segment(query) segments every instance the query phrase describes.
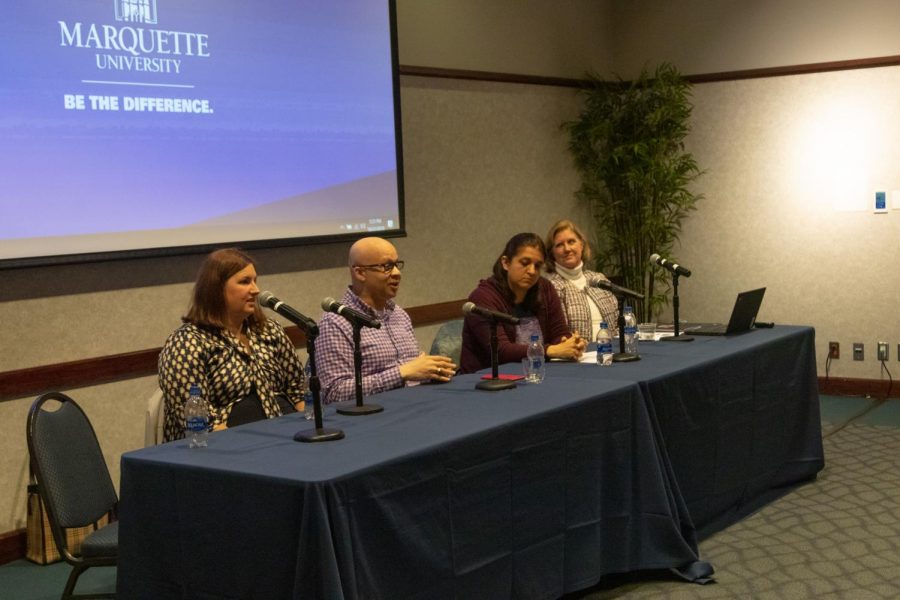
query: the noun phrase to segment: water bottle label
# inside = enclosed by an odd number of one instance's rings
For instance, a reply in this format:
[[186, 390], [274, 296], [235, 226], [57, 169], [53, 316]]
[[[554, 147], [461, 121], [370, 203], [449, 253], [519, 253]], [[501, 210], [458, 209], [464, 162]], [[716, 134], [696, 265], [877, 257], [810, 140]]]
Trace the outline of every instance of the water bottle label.
[[208, 418], [201, 416], [191, 416], [186, 419], [186, 429], [192, 433], [200, 433], [208, 430]]
[[638, 329], [634, 326], [626, 326], [624, 329], [626, 335], [632, 335], [636, 333]]
[[599, 354], [605, 354], [612, 353], [612, 345], [608, 343], [604, 343], [606, 344], [601, 344], [598, 349]]

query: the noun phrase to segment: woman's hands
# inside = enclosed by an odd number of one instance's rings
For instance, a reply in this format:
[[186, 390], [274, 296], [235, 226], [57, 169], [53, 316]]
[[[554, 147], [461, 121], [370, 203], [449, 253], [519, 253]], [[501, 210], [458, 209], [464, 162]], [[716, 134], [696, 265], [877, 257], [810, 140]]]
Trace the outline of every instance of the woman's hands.
[[563, 337], [561, 342], [547, 347], [546, 352], [548, 358], [577, 361], [581, 358], [587, 345], [587, 341], [582, 338], [576, 331], [570, 337]]

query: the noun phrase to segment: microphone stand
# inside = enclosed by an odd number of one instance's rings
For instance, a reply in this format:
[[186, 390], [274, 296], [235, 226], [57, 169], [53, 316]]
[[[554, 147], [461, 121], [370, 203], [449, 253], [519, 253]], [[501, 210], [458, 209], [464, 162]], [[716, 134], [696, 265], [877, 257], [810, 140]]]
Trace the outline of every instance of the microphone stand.
[[486, 391], [496, 391], [515, 388], [516, 386], [515, 381], [504, 380], [500, 379], [498, 374], [499, 352], [499, 346], [497, 332], [498, 322], [494, 319], [490, 317], [491, 334], [490, 341], [491, 355], [492, 375], [491, 379], [478, 382], [474, 388]]
[[625, 296], [621, 294], [616, 294], [618, 302], [618, 314], [617, 324], [619, 332], [619, 352], [614, 354], [612, 358], [613, 362], [630, 362], [640, 360], [639, 355], [625, 352], [625, 323], [624, 310]]
[[344, 438], [344, 432], [339, 429], [328, 429], [323, 427], [323, 419], [320, 392], [320, 385], [315, 360], [315, 341], [318, 335], [318, 326], [314, 323], [306, 327], [308, 362], [310, 366], [310, 375], [308, 384], [312, 393], [314, 406], [314, 418], [315, 428], [298, 432], [294, 437], [294, 441], [309, 442], [333, 441]]
[[362, 368], [361, 333], [362, 323], [355, 319], [349, 319], [353, 329], [354, 355], [355, 400], [355, 402], [350, 401], [338, 403], [336, 410], [339, 414], [355, 416], [378, 413], [384, 410], [383, 406], [375, 404], [363, 404]]
[[661, 337], [659, 341], [671, 341], [686, 342], [693, 341], [695, 337], [679, 334], [679, 299], [678, 290], [679, 274], [674, 270], [672, 275], [673, 287], [673, 301], [674, 323], [674, 335], [672, 336]]

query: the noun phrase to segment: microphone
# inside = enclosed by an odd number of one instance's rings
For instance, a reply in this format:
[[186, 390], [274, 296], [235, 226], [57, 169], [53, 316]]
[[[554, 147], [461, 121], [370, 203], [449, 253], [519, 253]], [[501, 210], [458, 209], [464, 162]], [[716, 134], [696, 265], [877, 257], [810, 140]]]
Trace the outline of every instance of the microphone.
[[269, 291], [262, 291], [258, 297], [258, 303], [262, 306], [269, 308], [292, 322], [308, 331], [317, 331], [317, 323], [312, 319], [304, 315], [286, 304], [275, 296]]
[[331, 297], [327, 297], [322, 300], [321, 306], [323, 310], [337, 314], [356, 324], [367, 327], [378, 329], [381, 327], [381, 323], [377, 320], [369, 316], [340, 303]]
[[659, 254], [655, 253], [650, 256], [650, 262], [666, 269], [675, 274], [681, 275], [686, 277], [690, 277], [692, 271], [682, 266], [662, 258]]
[[607, 290], [617, 296], [624, 296], [639, 300], [643, 299], [644, 295], [638, 292], [617, 285], [607, 280], [599, 278], [593, 278], [588, 282], [590, 286], [596, 287]]
[[520, 319], [508, 314], [495, 311], [482, 307], [477, 306], [472, 302], [465, 302], [462, 307], [463, 314], [473, 314], [478, 315], [493, 321], [503, 322], [514, 325], [520, 324]]

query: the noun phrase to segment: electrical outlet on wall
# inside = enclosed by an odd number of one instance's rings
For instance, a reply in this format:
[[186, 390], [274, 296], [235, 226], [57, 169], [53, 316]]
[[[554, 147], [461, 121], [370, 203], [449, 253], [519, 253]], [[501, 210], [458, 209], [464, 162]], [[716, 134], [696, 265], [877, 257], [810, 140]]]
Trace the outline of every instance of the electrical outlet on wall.
[[828, 357], [832, 359], [839, 359], [840, 355], [840, 344], [837, 342], [828, 342]]
[[878, 341], [877, 344], [877, 359], [880, 361], [887, 361], [889, 358], [889, 347], [887, 342]]
[[856, 361], [864, 361], [864, 343], [853, 343], [853, 359]]

